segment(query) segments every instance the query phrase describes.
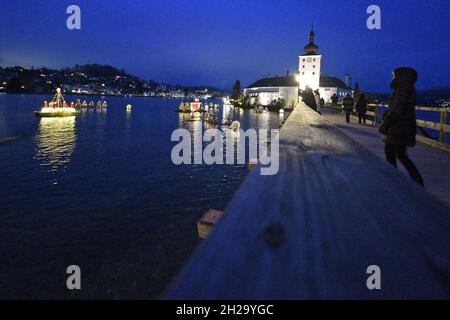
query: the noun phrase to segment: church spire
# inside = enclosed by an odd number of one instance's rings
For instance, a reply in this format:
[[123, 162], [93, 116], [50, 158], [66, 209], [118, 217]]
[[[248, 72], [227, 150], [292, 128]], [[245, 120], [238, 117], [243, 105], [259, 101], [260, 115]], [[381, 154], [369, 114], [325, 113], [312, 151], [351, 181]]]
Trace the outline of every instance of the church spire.
[[311, 30], [309, 34], [309, 41], [308, 45], [306, 45], [304, 49], [306, 54], [311, 55], [317, 54], [319, 48], [318, 47], [315, 43], [315, 38], [314, 27], [312, 24], [311, 29]]
[[314, 44], [315, 39], [314, 26], [315, 25], [311, 25], [311, 30], [309, 36], [309, 42], [310, 44]]

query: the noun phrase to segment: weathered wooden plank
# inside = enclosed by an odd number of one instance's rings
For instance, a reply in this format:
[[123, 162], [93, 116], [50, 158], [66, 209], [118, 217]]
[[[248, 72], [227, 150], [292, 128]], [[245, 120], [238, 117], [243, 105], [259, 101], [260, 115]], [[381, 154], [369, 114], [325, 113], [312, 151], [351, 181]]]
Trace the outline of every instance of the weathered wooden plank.
[[416, 110], [419, 111], [429, 111], [436, 112], [447, 111], [450, 109], [446, 108], [442, 108], [430, 107], [416, 107]]
[[417, 122], [417, 126], [418, 126], [435, 130], [440, 131], [442, 127], [442, 132], [446, 133], [450, 133], [450, 125], [443, 123], [439, 123], [428, 121], [418, 119], [416, 122]]
[[436, 140], [421, 136], [417, 135], [416, 137], [417, 141], [421, 142], [439, 149], [444, 150], [448, 152], [450, 152], [450, 145]]
[[[420, 136], [418, 136], [418, 144], [413, 148], [409, 148], [408, 153], [413, 162], [416, 164], [425, 181], [427, 191], [433, 194], [449, 206], [450, 206], [450, 179], [442, 178], [450, 176], [450, 152], [444, 150], [448, 145], [443, 144], [435, 145], [436, 140], [428, 141], [431, 144], [421, 143]], [[384, 160], [385, 157], [383, 137], [376, 128], [368, 126], [360, 125], [354, 122], [349, 124], [345, 123], [345, 118], [341, 115], [325, 112], [323, 116], [340, 130]], [[399, 170], [406, 175], [408, 175], [405, 169], [399, 163]], [[437, 149], [441, 146], [444, 146], [443, 150]]]
[[436, 123], [436, 122], [421, 120], [419, 119], [416, 121], [418, 126], [422, 127], [436, 130], [440, 130], [440, 123]]
[[[291, 115], [280, 132], [280, 172], [274, 176], [259, 176], [259, 169], [252, 172], [229, 205], [221, 223], [192, 259], [167, 294], [168, 299], [368, 299], [391, 298], [450, 298], [450, 211], [448, 207], [356, 142], [304, 105], [300, 105]], [[382, 273], [382, 289], [371, 291], [366, 288], [366, 268], [371, 265], [379, 265]]]

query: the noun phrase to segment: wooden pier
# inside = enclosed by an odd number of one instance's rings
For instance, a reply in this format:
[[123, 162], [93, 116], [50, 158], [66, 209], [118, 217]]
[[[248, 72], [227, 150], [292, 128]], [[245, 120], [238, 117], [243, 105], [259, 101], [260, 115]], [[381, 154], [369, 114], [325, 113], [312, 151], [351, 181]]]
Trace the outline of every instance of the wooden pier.
[[[331, 116], [321, 116], [301, 103], [288, 118], [280, 133], [280, 172], [273, 176], [261, 176], [256, 169], [250, 174], [226, 209], [222, 220], [209, 238], [204, 242], [165, 295], [169, 299], [413, 299], [450, 298], [450, 208], [439, 198], [446, 199], [436, 191], [436, 196], [412, 182], [404, 173], [396, 169], [369, 149], [377, 152], [377, 144], [361, 138], [360, 143], [353, 127], [347, 127]], [[381, 289], [370, 290], [367, 285], [368, 271], [374, 265], [380, 267]], [[448, 182], [448, 167], [441, 167], [441, 179]], [[364, 129], [358, 135], [376, 135], [374, 128]], [[430, 175], [425, 174], [428, 188], [432, 188]]]
[[[450, 134], [450, 125], [447, 120], [448, 116], [450, 113], [450, 108], [444, 108], [422, 107], [416, 106], [416, 112], [438, 113], [439, 122], [428, 121], [421, 119], [416, 119], [418, 129], [422, 134], [417, 136], [418, 141], [446, 151], [450, 152], [450, 141], [446, 141], [447, 134]], [[369, 104], [367, 114], [368, 118], [367, 123], [375, 127], [377, 127], [382, 121], [382, 108], [386, 109], [389, 106], [381, 104]], [[438, 135], [437, 139], [432, 138], [428, 131], [426, 129], [437, 131]], [[356, 113], [354, 111], [351, 116], [354, 120], [358, 121]], [[330, 110], [329, 108], [324, 110]]]
[[[445, 132], [450, 132], [442, 130], [444, 133], [440, 134], [440, 141], [420, 136], [418, 136], [418, 144], [413, 148], [408, 148], [408, 153], [410, 157], [416, 165], [424, 178], [427, 191], [431, 193], [444, 202], [450, 207], [450, 145], [445, 144]], [[383, 136], [378, 133], [377, 127], [373, 126], [373, 121], [368, 120], [367, 125], [359, 125], [357, 117], [353, 116], [349, 125], [345, 121], [345, 116], [340, 113], [336, 113], [325, 109], [323, 113], [324, 117], [347, 135], [364, 146], [366, 148], [383, 159], [385, 158], [384, 151], [384, 144], [382, 140]], [[407, 170], [398, 162], [398, 169], [407, 176]], [[428, 129], [433, 122], [418, 120], [419, 123], [428, 123]], [[439, 124], [434, 124], [437, 131], [441, 128], [435, 126]]]

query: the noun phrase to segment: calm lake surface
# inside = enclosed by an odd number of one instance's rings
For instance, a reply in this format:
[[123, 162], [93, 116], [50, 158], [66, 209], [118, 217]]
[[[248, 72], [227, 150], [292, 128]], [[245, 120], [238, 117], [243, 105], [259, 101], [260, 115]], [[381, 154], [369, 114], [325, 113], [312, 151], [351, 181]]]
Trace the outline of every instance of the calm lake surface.
[[[247, 167], [242, 165], [172, 165], [171, 150], [176, 143], [171, 141], [172, 131], [180, 127], [194, 131], [199, 129], [198, 124], [187, 121], [187, 115], [176, 114], [180, 101], [151, 98], [106, 97], [109, 107], [106, 111], [96, 110], [83, 110], [79, 117], [38, 119], [32, 114], [44, 100], [51, 100], [52, 96], [36, 95], [0, 95], [0, 298], [157, 298], [178, 272], [200, 242], [197, 237], [196, 222], [210, 208], [223, 209], [248, 173]], [[280, 119], [277, 113], [256, 114], [252, 111], [241, 111], [236, 116], [243, 128], [279, 128]], [[70, 292], [66, 287], [66, 268], [70, 265], [80, 265], [82, 272], [82, 291]], [[125, 112], [126, 104], [133, 104], [132, 112]], [[78, 97], [65, 97], [70, 102]]]

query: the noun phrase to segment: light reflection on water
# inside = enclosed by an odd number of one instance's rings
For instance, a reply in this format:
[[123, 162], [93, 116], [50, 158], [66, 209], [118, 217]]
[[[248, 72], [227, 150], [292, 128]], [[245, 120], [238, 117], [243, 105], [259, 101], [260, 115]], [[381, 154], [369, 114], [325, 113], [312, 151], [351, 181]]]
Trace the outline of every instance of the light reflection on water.
[[[35, 159], [39, 160], [41, 166], [48, 167], [48, 173], [55, 173], [61, 170], [65, 171], [71, 160], [71, 157], [76, 147], [75, 117], [56, 117], [54, 118], [41, 118], [39, 121], [39, 127], [34, 139], [36, 145], [35, 152]], [[55, 174], [54, 179], [54, 185], [58, 182]]]
[[[233, 108], [226, 106], [221, 106], [218, 119], [219, 124], [213, 124], [201, 121], [189, 121], [189, 113], [179, 113], [179, 128], [183, 128], [189, 131], [191, 139], [192, 162], [196, 159], [201, 159], [205, 147], [212, 142], [208, 140], [203, 140], [205, 132], [210, 129], [215, 129], [219, 130], [222, 137], [223, 149], [216, 150], [223, 153], [224, 159], [224, 163], [226, 163], [227, 148], [232, 148], [235, 158], [235, 165], [238, 153], [244, 153], [246, 162], [253, 161], [257, 160], [250, 157], [250, 148], [255, 147], [249, 144], [250, 140], [251, 133], [247, 133], [244, 137], [245, 144], [241, 144], [240, 131], [234, 132], [229, 129], [228, 125], [223, 124], [223, 119]], [[257, 144], [258, 149], [263, 148], [270, 153], [269, 142], [271, 138], [271, 130], [279, 128], [274, 126], [274, 121], [275, 117], [273, 113], [267, 112], [257, 113], [252, 110], [247, 111], [246, 118], [244, 116], [244, 109], [235, 107], [233, 120], [241, 121], [241, 130], [256, 129]], [[278, 114], [278, 123], [280, 127], [286, 118], [284, 113]], [[264, 135], [257, 130], [267, 130], [267, 135]], [[249, 128], [246, 122], [250, 123]]]
[[[36, 95], [0, 95], [0, 139], [16, 136], [23, 138], [0, 145], [0, 192], [2, 199], [0, 214], [1, 257], [0, 274], [0, 294], [1, 298], [67, 298], [71, 295], [60, 283], [59, 273], [64, 272], [69, 264], [81, 264], [90, 285], [78, 293], [80, 298], [148, 298], [157, 297], [183, 265], [198, 243], [196, 222], [209, 209], [223, 209], [248, 173], [246, 165], [173, 165], [170, 152], [177, 142], [171, 142], [171, 133], [178, 128], [185, 128], [193, 135], [212, 127], [226, 132], [226, 126], [208, 124], [188, 121], [189, 114], [176, 114], [180, 101], [159, 99], [108, 97], [108, 110], [83, 109], [77, 118], [35, 118], [32, 111], [48, 96]], [[235, 112], [235, 120], [240, 121], [243, 130], [267, 124], [266, 116], [238, 108]], [[270, 114], [272, 128], [278, 128], [279, 114]], [[127, 113], [124, 106], [130, 103], [134, 109]]]

